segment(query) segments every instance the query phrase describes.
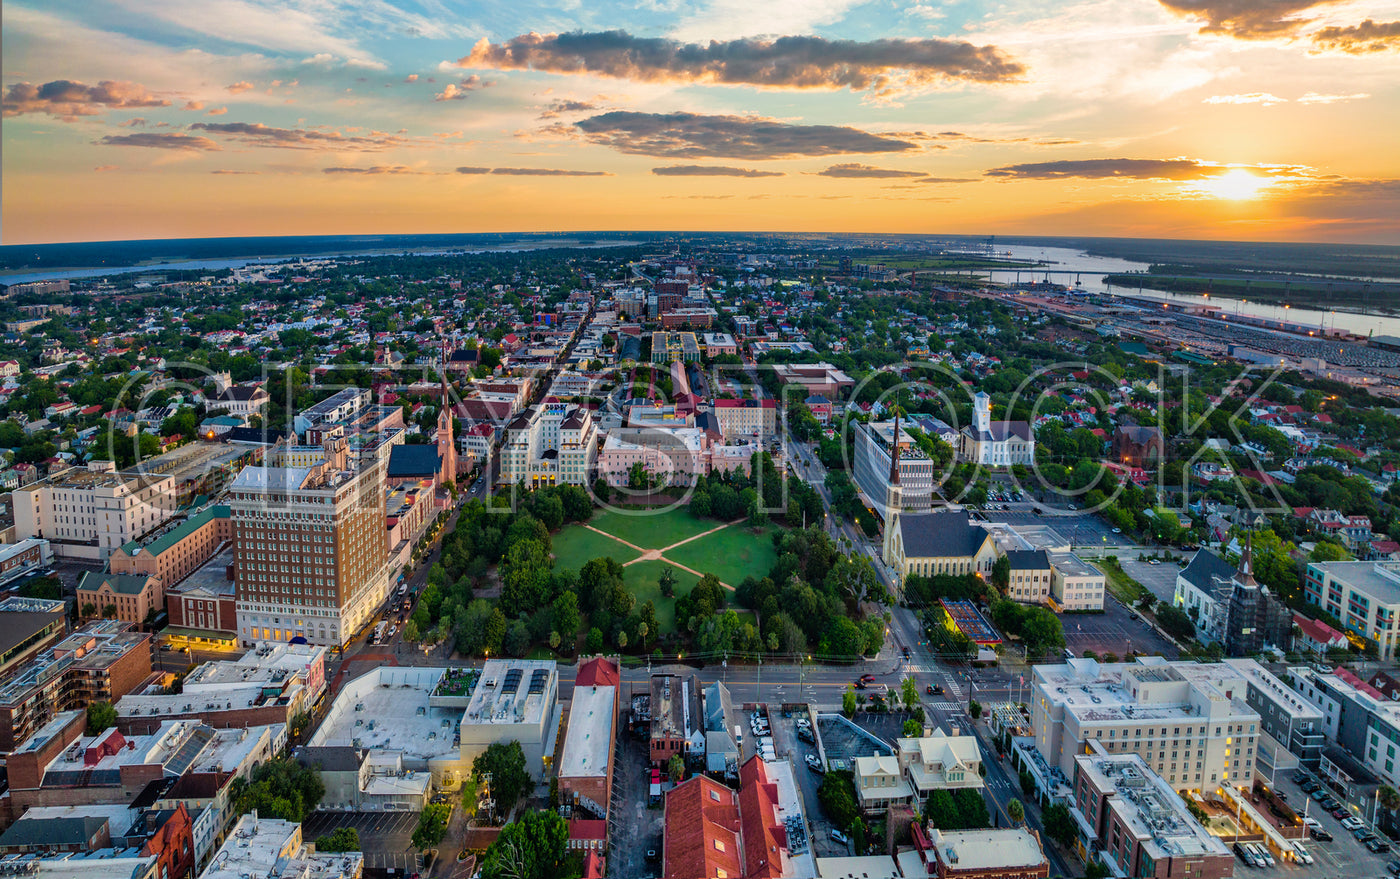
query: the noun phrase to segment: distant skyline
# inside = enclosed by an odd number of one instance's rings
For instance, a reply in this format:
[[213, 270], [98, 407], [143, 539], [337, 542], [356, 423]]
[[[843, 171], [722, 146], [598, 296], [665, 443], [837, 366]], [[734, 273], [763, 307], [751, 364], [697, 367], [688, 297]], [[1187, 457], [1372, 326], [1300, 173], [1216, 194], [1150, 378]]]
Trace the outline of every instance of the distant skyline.
[[452, 0], [111, 0], [9, 0], [3, 18], [3, 244], [143, 238], [635, 229], [749, 230], [1201, 238], [1400, 244], [1400, 0], [1008, 0], [895, 3], [879, 0], [459, 2]]

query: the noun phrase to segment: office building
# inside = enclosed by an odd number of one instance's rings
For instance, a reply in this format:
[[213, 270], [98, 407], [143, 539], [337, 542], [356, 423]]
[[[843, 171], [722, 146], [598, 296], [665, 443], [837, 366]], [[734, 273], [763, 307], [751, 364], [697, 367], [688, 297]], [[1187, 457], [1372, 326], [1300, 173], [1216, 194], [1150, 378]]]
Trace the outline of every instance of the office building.
[[731, 442], [741, 437], [754, 437], [765, 439], [775, 436], [777, 428], [777, 400], [769, 399], [715, 399], [711, 407], [725, 440]]
[[[1025, 827], [960, 831], [942, 831], [930, 826], [927, 830], [916, 822], [912, 827], [915, 847], [926, 869], [924, 875], [941, 879], [1048, 879], [1049, 867], [1036, 832]], [[912, 856], [909, 861], [917, 863]]]
[[483, 665], [480, 678], [472, 693], [460, 726], [461, 763], [469, 769], [472, 761], [494, 743], [519, 742], [525, 755], [527, 769], [537, 782], [545, 779], [554, 754], [559, 725], [557, 665], [553, 661], [514, 659], [510, 660], [490, 659]]
[[351, 462], [342, 455], [312, 467], [248, 467], [235, 479], [228, 496], [234, 531], [239, 641], [246, 647], [261, 641], [289, 641], [300, 636], [317, 645], [345, 645], [372, 617], [388, 593], [388, 581], [385, 521], [385, 462], [370, 456]]
[[906, 737], [897, 739], [895, 756], [910, 785], [916, 802], [924, 803], [932, 791], [943, 789], [949, 790], [966, 787], [982, 788], [984, 783], [981, 774], [981, 753], [974, 736], [938, 734], [914, 738]]
[[1175, 789], [1150, 769], [1138, 754], [1078, 754], [1074, 760], [1074, 799], [1071, 807], [1083, 820], [1075, 822], [1082, 851], [1090, 851], [1109, 864], [1112, 875], [1155, 877], [1159, 879], [1226, 879], [1234, 874], [1234, 856], [1221, 839], [1201, 826]]
[[1350, 562], [1315, 562], [1308, 565], [1303, 584], [1305, 600], [1325, 610], [1340, 620], [1348, 636], [1374, 647], [1381, 661], [1387, 662], [1396, 658], [1400, 642], [1400, 628], [1396, 625], [1400, 616], [1400, 563], [1354, 561]]
[[136, 470], [117, 471], [111, 462], [93, 461], [85, 468], [73, 468], [44, 480], [14, 490], [12, 494], [16, 539], [46, 538], [56, 556], [94, 562], [103, 561], [120, 547], [153, 531], [173, 516], [178, 506], [175, 480], [171, 476]]
[[882, 519], [887, 519], [886, 498], [891, 476], [892, 454], [895, 443], [895, 432], [898, 431], [898, 481], [902, 491], [902, 507], [904, 511], [916, 513], [929, 510], [935, 494], [935, 465], [909, 434], [899, 427], [897, 418], [894, 422], [872, 422], [854, 425], [854, 481], [868, 503]]
[[1128, 753], [1141, 755], [1146, 765], [1179, 791], [1210, 791], [1227, 782], [1246, 790], [1253, 780], [1256, 747], [1261, 732], [1259, 715], [1246, 701], [1247, 682], [1236, 669], [1222, 663], [1167, 662], [1158, 657], [1140, 657], [1136, 662], [1108, 664], [1086, 659], [1070, 660], [1067, 664], [1034, 666], [1033, 675], [1032, 722], [1038, 750], [1048, 764], [1073, 778], [1075, 756], [1085, 753], [1090, 741], [1098, 741], [1110, 755]]
[[1321, 708], [1252, 659], [1229, 659], [1224, 661], [1246, 681], [1246, 702], [1260, 715], [1261, 729], [1298, 758], [1303, 765], [1316, 769], [1326, 742], [1325, 723]]
[[[773, 371], [783, 386], [792, 385], [796, 388], [783, 394], [795, 394], [797, 399], [804, 399], [813, 395], [821, 395], [833, 401], [845, 398], [855, 386], [854, 378], [830, 363], [823, 362], [815, 364], [772, 364], [767, 367]], [[786, 395], [783, 399], [792, 399]]]
[[0, 587], [53, 563], [53, 552], [48, 540], [30, 537], [8, 544], [0, 545]]

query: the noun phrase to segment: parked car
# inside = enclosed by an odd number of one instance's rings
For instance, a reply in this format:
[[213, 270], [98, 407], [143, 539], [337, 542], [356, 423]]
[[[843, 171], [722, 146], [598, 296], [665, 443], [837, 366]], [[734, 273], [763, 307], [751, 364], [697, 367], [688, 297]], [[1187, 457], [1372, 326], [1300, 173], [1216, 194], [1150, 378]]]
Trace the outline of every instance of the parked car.
[[1333, 841], [1333, 836], [1325, 829], [1321, 827], [1313, 827], [1310, 831], [1311, 838], [1321, 842], [1329, 842]]
[[1314, 864], [1314, 859], [1305, 846], [1298, 842], [1294, 842], [1293, 846], [1297, 854], [1298, 859], [1303, 863], [1309, 865]]
[[1258, 857], [1261, 858], [1266, 866], [1271, 867], [1276, 866], [1276, 862], [1267, 846], [1261, 843], [1251, 843]]
[[1341, 825], [1348, 830], [1354, 830], [1365, 825], [1360, 818], [1353, 816], [1346, 815], [1340, 817]]
[[814, 754], [808, 754], [805, 758], [805, 762], [811, 770], [819, 774], [823, 774], [825, 770], [819, 758]]
[[848, 845], [850, 841], [848, 836], [844, 833], [837, 829], [833, 828], [830, 831], [830, 838], [834, 841], [844, 845]]
[[1233, 847], [1234, 852], [1239, 859], [1247, 866], [1251, 867], [1256, 866], [1253, 855], [1247, 851], [1242, 843], [1235, 843]]
[[1345, 809], [1339, 808], [1330, 813], [1335, 818], [1341, 820], [1347, 818], [1349, 813]]
[[1391, 852], [1391, 845], [1386, 841], [1379, 837], [1375, 837], [1366, 842], [1366, 846], [1374, 853], [1381, 854]]
[[1387, 870], [1391, 875], [1400, 875], [1400, 860], [1395, 860], [1393, 859], [1386, 864]]

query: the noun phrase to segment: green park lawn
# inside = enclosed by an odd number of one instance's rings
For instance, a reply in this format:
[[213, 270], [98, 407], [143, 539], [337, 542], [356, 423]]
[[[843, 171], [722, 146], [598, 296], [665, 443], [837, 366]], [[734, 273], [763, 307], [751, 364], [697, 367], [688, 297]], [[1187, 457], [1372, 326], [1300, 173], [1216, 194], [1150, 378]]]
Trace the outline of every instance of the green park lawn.
[[[664, 631], [670, 631], [674, 628], [675, 614], [674, 599], [661, 596], [659, 581], [662, 570], [668, 565], [661, 561], [644, 561], [625, 567], [623, 578], [625, 587], [635, 598], [638, 607], [649, 600], [653, 602], [658, 622]], [[693, 586], [694, 577], [683, 571], [673, 569], [676, 576], [676, 590], [682, 593]]]
[[718, 520], [696, 519], [684, 507], [657, 514], [649, 511], [625, 512], [610, 510], [594, 516], [589, 523], [595, 528], [617, 536], [643, 549], [660, 549], [721, 525]]
[[575, 525], [563, 529], [552, 537], [552, 549], [556, 559], [555, 568], [580, 571], [589, 560], [601, 557], [611, 557], [623, 564], [638, 557], [640, 553], [619, 542], [580, 525]]
[[767, 527], [757, 532], [741, 522], [722, 530], [668, 551], [665, 557], [701, 573], [714, 573], [722, 582], [734, 587], [750, 575], [760, 578], [767, 575], [777, 560], [777, 555], [772, 542], [773, 527]]

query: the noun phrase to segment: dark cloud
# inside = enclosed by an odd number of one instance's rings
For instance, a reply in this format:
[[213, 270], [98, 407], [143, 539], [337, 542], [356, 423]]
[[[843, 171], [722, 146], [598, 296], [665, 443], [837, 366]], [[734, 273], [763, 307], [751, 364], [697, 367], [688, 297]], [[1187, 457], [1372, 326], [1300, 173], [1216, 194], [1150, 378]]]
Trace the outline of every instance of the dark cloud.
[[400, 135], [376, 131], [367, 135], [348, 135], [332, 129], [293, 129], [272, 127], [261, 123], [199, 123], [191, 124], [190, 129], [225, 135], [236, 141], [259, 147], [311, 150], [342, 150], [349, 149], [371, 151], [407, 145], [410, 140]]
[[803, 156], [887, 153], [917, 150], [916, 144], [843, 126], [789, 124], [765, 118], [699, 114], [684, 112], [658, 114], [624, 111], [613, 111], [574, 123], [589, 141], [626, 153], [659, 157], [692, 159], [709, 157], [759, 160]]
[[78, 117], [99, 115], [106, 109], [125, 109], [143, 107], [166, 107], [171, 101], [151, 95], [142, 85], [133, 82], [105, 80], [92, 87], [75, 81], [55, 80], [37, 86], [28, 82], [13, 83], [3, 96], [3, 116], [8, 117], [32, 113], [42, 113], [72, 121]]
[[925, 176], [925, 172], [881, 168], [867, 164], [857, 163], [842, 163], [832, 165], [821, 171], [811, 173], [816, 175], [835, 178], [913, 178]]
[[561, 169], [536, 168], [500, 167], [496, 168], [473, 166], [456, 167], [456, 173], [470, 175], [535, 176], [566, 176], [583, 177], [614, 176], [610, 172], [598, 171], [588, 171]]
[[651, 173], [658, 176], [691, 176], [710, 177], [717, 176], [747, 178], [756, 178], [785, 176], [783, 172], [723, 166], [676, 165], [650, 169]]
[[509, 167], [496, 167], [491, 170], [492, 175], [523, 176], [565, 176], [584, 177], [613, 176], [610, 172], [561, 169]]
[[1341, 51], [1350, 54], [1365, 54], [1400, 50], [1400, 21], [1384, 22], [1380, 23], [1367, 19], [1358, 25], [1347, 27], [1325, 27], [1312, 35], [1313, 42], [1320, 49]]
[[1195, 180], [1219, 175], [1224, 169], [1206, 165], [1192, 159], [1139, 159], [1114, 158], [1106, 159], [1072, 160], [1018, 164], [991, 169], [985, 172], [985, 176], [1022, 179], [1064, 179], [1069, 178], [1102, 179], [1109, 178], [1142, 179]]
[[144, 147], [177, 150], [206, 151], [220, 151], [220, 145], [209, 138], [178, 133], [135, 133], [133, 134], [104, 136], [98, 143], [104, 145]]
[[1224, 35], [1240, 39], [1266, 39], [1290, 36], [1313, 19], [1299, 15], [1316, 7], [1343, 2], [1345, 0], [1158, 0], [1162, 5], [1173, 12], [1204, 20], [1200, 33]]
[[695, 45], [664, 38], [643, 38], [616, 29], [603, 32], [552, 34], [528, 33], [496, 45], [483, 38], [458, 64], [465, 68], [526, 69], [561, 74], [588, 74], [643, 81], [722, 83], [793, 89], [809, 88], [865, 90], [881, 93], [948, 80], [1001, 82], [1017, 79], [1024, 71], [1023, 66], [994, 47], [938, 38], [910, 40], [884, 39], [862, 42], [807, 36], [782, 36], [775, 39], [749, 38]]
[[410, 175], [428, 173], [400, 165], [379, 165], [368, 167], [328, 167], [323, 169], [323, 173], [335, 175]]
[[595, 111], [602, 108], [602, 105], [591, 101], [555, 99], [541, 113], [539, 119], [549, 119], [556, 118], [565, 113], [586, 112]]

